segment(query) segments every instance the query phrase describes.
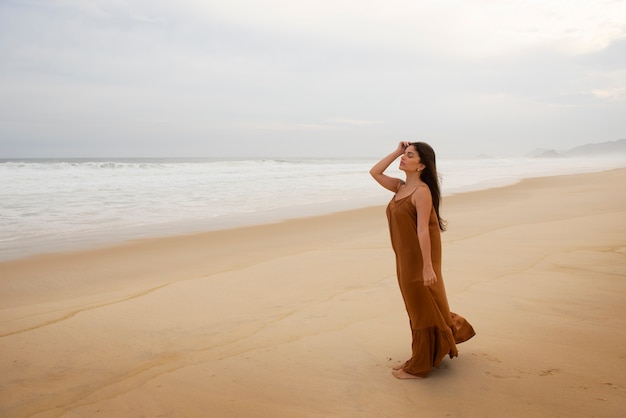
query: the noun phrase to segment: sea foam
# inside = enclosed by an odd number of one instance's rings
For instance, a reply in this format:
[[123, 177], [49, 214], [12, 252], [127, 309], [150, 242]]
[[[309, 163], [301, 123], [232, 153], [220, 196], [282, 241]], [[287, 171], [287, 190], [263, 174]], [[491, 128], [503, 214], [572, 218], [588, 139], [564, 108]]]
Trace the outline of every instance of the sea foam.
[[[98, 243], [112, 243], [128, 239], [202, 231], [313, 215], [368, 206], [386, 204], [391, 195], [375, 183], [367, 173], [376, 160], [302, 159], [276, 160], [145, 159], [70, 159], [66, 160], [0, 160], [0, 261], [45, 251], [81, 248]], [[623, 155], [612, 158], [516, 158], [444, 159], [437, 161], [444, 195], [511, 184], [524, 178], [606, 170], [626, 166], [626, 159]], [[388, 170], [389, 175], [403, 177], [395, 162]]]

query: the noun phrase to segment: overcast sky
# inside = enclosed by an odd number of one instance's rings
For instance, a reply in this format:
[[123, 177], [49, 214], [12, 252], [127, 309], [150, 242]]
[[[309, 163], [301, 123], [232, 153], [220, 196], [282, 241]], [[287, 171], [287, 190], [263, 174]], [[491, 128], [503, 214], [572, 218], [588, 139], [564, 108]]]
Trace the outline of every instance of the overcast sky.
[[482, 153], [498, 156], [523, 155], [537, 147], [564, 149], [587, 143], [610, 141], [626, 137], [626, 0], [179, 0], [0, 0], [0, 157], [377, 157], [393, 150], [400, 139], [429, 141], [441, 157], [475, 156]]

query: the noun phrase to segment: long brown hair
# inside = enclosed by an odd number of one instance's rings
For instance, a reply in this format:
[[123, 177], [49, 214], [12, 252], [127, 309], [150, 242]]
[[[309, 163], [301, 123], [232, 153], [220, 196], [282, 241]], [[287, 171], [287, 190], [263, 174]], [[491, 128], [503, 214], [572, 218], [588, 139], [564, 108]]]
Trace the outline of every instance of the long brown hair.
[[434, 207], [438, 221], [440, 230], [444, 231], [446, 230], [447, 222], [440, 217], [439, 210], [441, 200], [441, 196], [439, 179], [436, 167], [436, 158], [435, 153], [432, 147], [426, 143], [422, 142], [414, 142], [409, 145], [414, 147], [419, 155], [421, 163], [425, 166], [420, 178], [429, 188], [431, 192]]

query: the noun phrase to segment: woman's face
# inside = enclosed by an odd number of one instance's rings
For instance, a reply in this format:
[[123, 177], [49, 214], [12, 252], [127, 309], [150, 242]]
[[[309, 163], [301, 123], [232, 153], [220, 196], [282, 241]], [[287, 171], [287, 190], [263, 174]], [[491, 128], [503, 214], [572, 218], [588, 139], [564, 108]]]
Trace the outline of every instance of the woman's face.
[[425, 167], [421, 162], [420, 157], [414, 146], [410, 145], [405, 149], [404, 153], [401, 158], [399, 168], [406, 172], [414, 172], [420, 170], [420, 171]]

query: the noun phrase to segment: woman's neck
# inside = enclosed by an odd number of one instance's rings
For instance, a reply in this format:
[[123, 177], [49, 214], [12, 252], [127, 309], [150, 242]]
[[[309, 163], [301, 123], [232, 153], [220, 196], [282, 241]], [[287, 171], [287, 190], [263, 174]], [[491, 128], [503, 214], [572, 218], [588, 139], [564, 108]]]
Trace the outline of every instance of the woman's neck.
[[419, 172], [414, 172], [416, 173], [407, 173], [405, 183], [406, 186], [418, 186], [424, 182], [421, 180], [421, 176]]

